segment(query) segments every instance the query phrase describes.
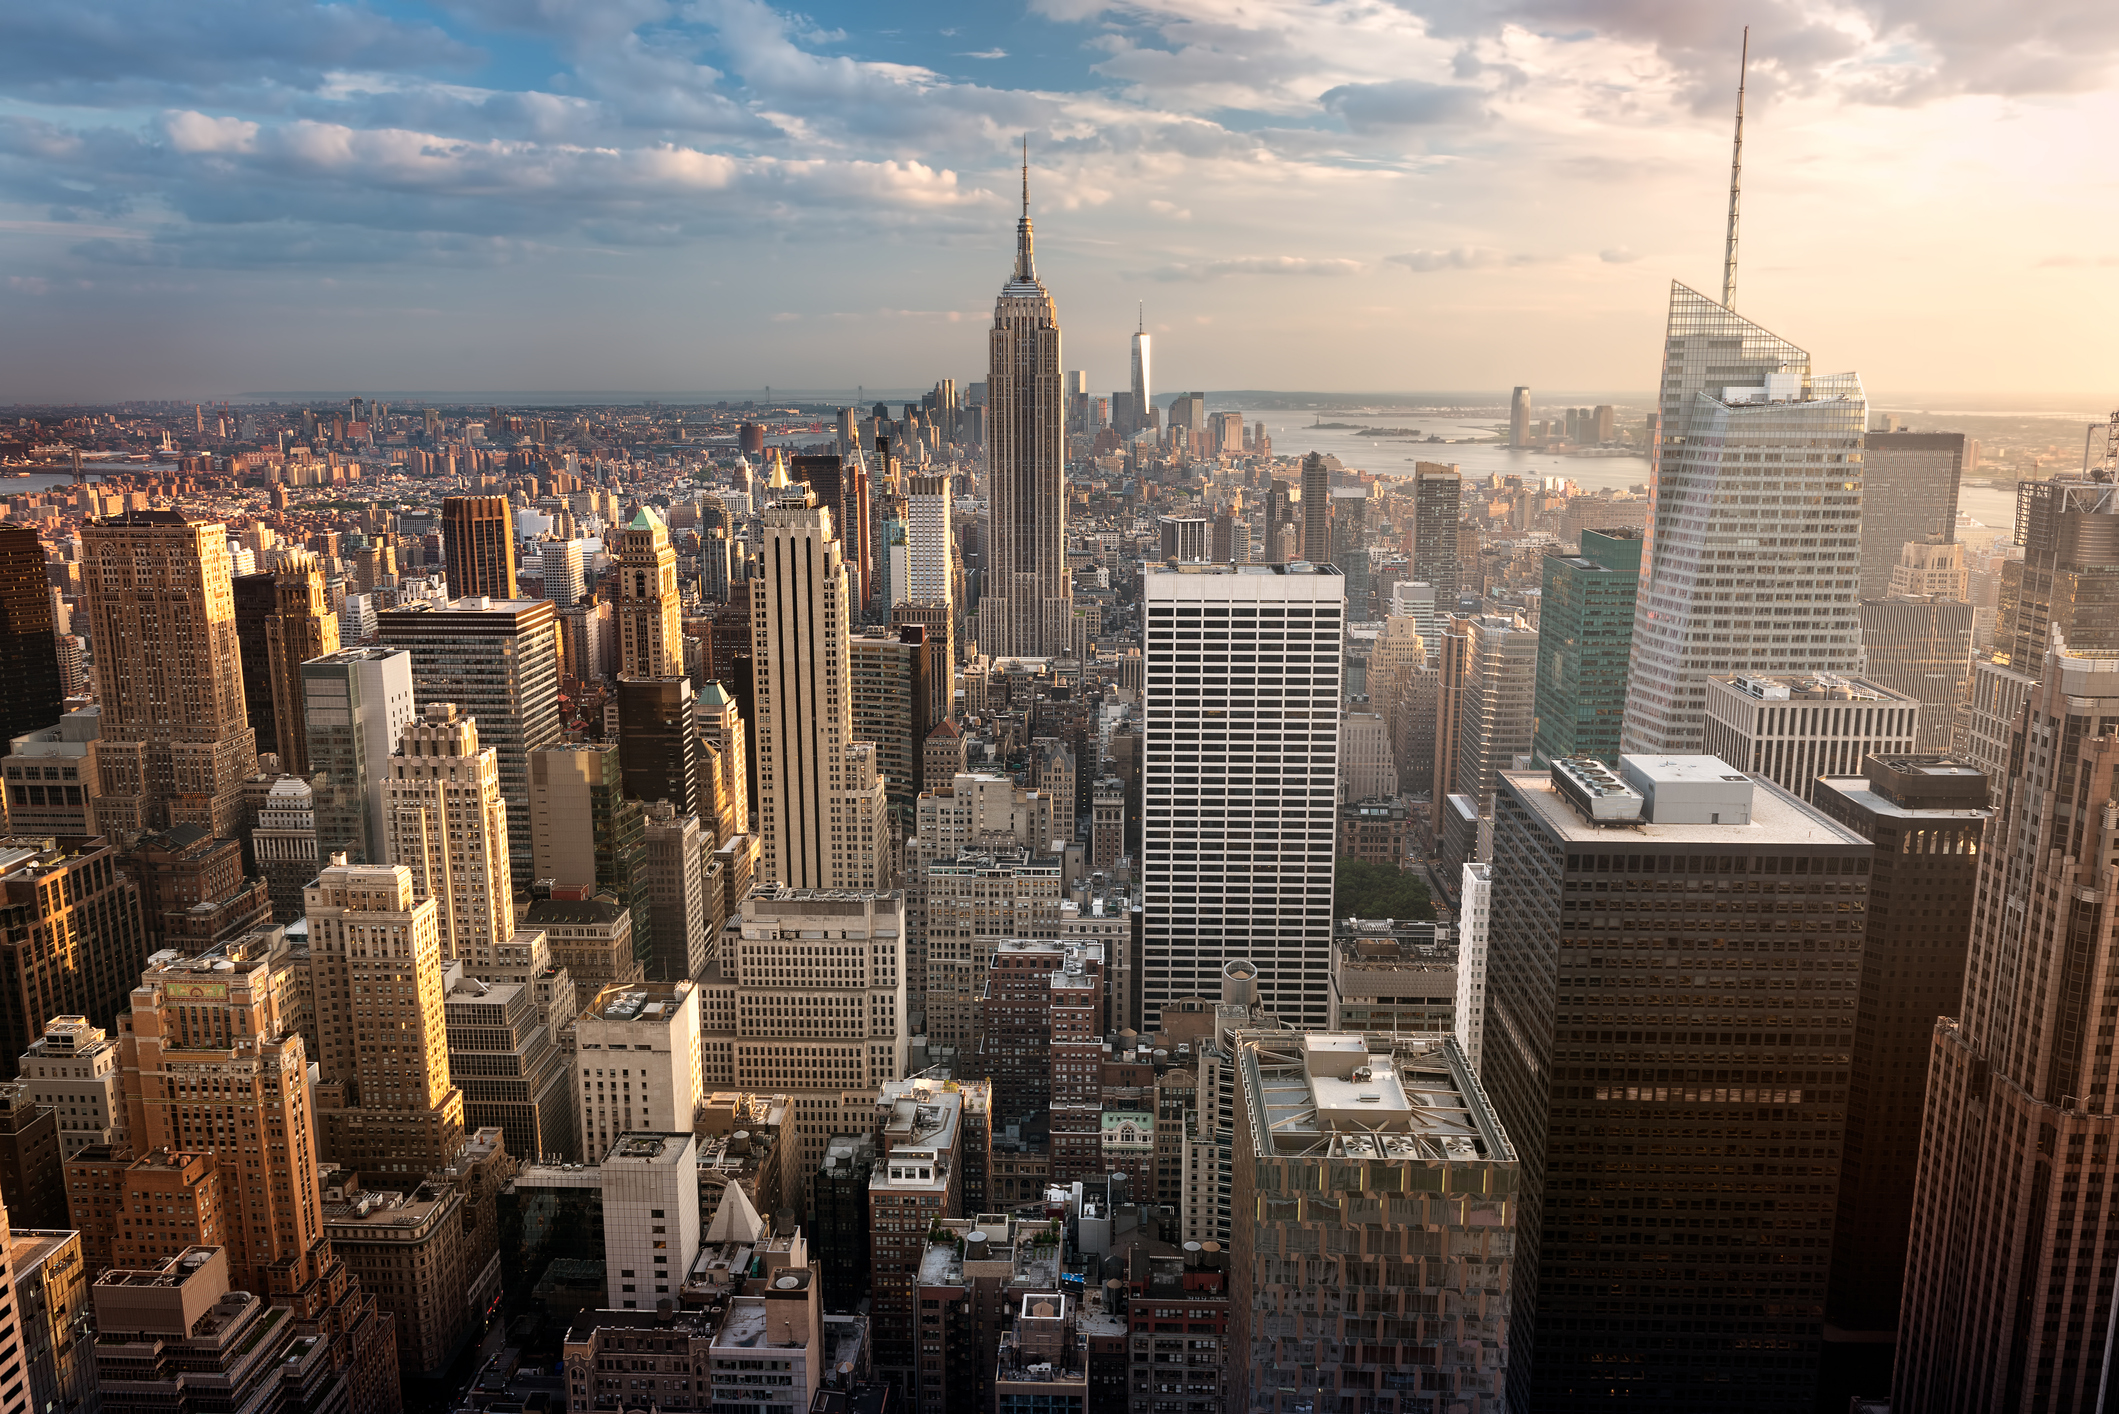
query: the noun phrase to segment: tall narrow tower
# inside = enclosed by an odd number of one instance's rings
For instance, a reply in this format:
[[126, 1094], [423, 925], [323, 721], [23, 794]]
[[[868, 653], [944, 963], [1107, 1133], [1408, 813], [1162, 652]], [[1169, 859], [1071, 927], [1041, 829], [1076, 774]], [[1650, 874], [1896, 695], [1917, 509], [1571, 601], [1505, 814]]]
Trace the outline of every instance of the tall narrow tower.
[[387, 862], [409, 868], [415, 897], [438, 901], [441, 959], [461, 961], [472, 976], [487, 976], [497, 963], [499, 946], [513, 940], [514, 922], [508, 809], [502, 798], [495, 748], [481, 747], [476, 719], [460, 714], [454, 703], [429, 703], [423, 718], [406, 727], [398, 753], [390, 759], [384, 789]]
[[676, 569], [676, 555], [663, 522], [643, 505], [619, 537], [620, 594], [617, 609], [621, 648], [621, 677], [671, 677], [683, 675], [681, 612]]
[[1812, 374], [1809, 354], [1703, 295], [1673, 281], [1644, 547], [1621, 750], [1630, 753], [1697, 753], [1703, 742], [1708, 675], [1858, 671], [1859, 665], [1858, 575], [1866, 401], [1856, 374]]
[[1132, 405], [1136, 431], [1152, 426], [1151, 337], [1144, 330], [1144, 307], [1138, 319], [1136, 332], [1131, 339], [1131, 381]]
[[100, 826], [126, 835], [189, 823], [232, 838], [240, 823], [242, 781], [256, 770], [255, 736], [247, 717], [226, 532], [222, 525], [191, 520], [175, 511], [138, 511], [84, 526], [84, 589], [92, 617], [91, 631], [101, 675]]
[[329, 609], [321, 566], [316, 556], [306, 551], [295, 551], [273, 569], [273, 606], [265, 621], [273, 722], [282, 772], [307, 776], [310, 772], [306, 711], [301, 666], [306, 661], [340, 651], [338, 616]]
[[988, 446], [989, 523], [986, 592], [979, 605], [979, 646], [989, 656], [1064, 656], [1075, 647], [1070, 575], [1065, 568], [1064, 403], [1060, 334], [1054, 301], [1035, 273], [1028, 196], [1026, 143], [1023, 198], [1015, 266], [998, 299], [989, 347]]
[[873, 745], [853, 740], [848, 582], [830, 511], [817, 505], [811, 487], [775, 477], [779, 504], [764, 513], [761, 575], [752, 581], [754, 701], [758, 727], [760, 880], [796, 888], [871, 890], [881, 886], [881, 863], [887, 843], [884, 790]]
[[442, 533], [447, 581], [452, 597], [512, 600], [516, 595], [516, 561], [511, 511], [506, 496], [445, 497], [442, 508]]

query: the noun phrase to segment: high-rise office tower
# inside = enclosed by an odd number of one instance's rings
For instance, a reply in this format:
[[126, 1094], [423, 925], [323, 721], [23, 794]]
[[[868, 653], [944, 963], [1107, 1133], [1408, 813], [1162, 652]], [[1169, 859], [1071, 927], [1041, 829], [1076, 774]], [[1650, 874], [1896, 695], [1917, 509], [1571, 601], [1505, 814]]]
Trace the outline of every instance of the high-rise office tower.
[[528, 829], [528, 752], [559, 741], [557, 618], [548, 600], [467, 600], [405, 606], [380, 615], [379, 633], [381, 644], [411, 652], [417, 706], [453, 702], [464, 716], [475, 718], [482, 741], [496, 750], [502, 794], [509, 804], [510, 852], [517, 887], [528, 887], [532, 857]]
[[1632, 644], [1632, 673], [1621, 743], [1626, 751], [1682, 753], [1699, 751], [1705, 729], [1706, 678], [1717, 673], [1851, 672], [1859, 668], [1858, 576], [1862, 527], [1864, 392], [1856, 374], [1812, 375], [1808, 354], [1702, 295], [1673, 282], [1644, 551], [1644, 573]]
[[568, 743], [534, 752], [531, 762], [531, 813], [535, 877], [566, 888], [584, 888], [608, 893], [637, 913], [634, 926], [647, 929], [645, 882], [645, 809], [639, 800], [628, 798], [619, 752], [611, 743]]
[[916, 625], [897, 631], [857, 635], [850, 639], [850, 675], [853, 729], [856, 739], [874, 744], [890, 810], [909, 829], [921, 783], [922, 749], [933, 724], [929, 716], [933, 695], [926, 676], [932, 665], [926, 652], [925, 629]]
[[316, 1094], [317, 1146], [321, 1157], [358, 1172], [394, 1171], [420, 1175], [447, 1165], [464, 1138], [464, 1096], [451, 1080], [446, 1028], [438, 901], [432, 896], [415, 899], [411, 872], [404, 866], [333, 864], [323, 869], [306, 892], [312, 994], [318, 1013], [320, 1079]]
[[416, 897], [439, 904], [441, 958], [462, 963], [468, 972], [478, 976], [496, 964], [498, 947], [512, 940], [515, 929], [510, 862], [511, 831], [499, 784], [496, 750], [480, 744], [478, 722], [448, 703], [434, 703], [402, 734], [399, 751], [389, 759], [384, 783], [386, 863], [407, 867]]
[[1510, 432], [1509, 445], [1516, 447], [1528, 446], [1529, 439], [1530, 407], [1530, 389], [1524, 386], [1515, 386], [1512, 391], [1510, 403]]
[[[1827, 776], [1815, 783], [1813, 804], [1875, 845], [1862, 959], [1860, 1021], [1855, 1032], [1839, 1200], [1826, 1309], [1828, 1396], [1843, 1382], [1842, 1396], [1890, 1389], [1891, 1338], [1899, 1326], [1900, 1298], [1935, 1020], [1959, 1005], [1988, 807], [1986, 776], [1959, 758], [1942, 756], [1871, 756], [1856, 776]], [[1838, 1365], [1852, 1366], [1846, 1380], [1834, 1379]]]
[[1463, 482], [1457, 466], [1422, 462], [1416, 463], [1413, 488], [1414, 518], [1411, 572], [1414, 580], [1432, 585], [1438, 613], [1454, 612], [1460, 588], [1459, 548], [1458, 544]]
[[1945, 544], [1955, 540], [1958, 496], [1966, 443], [1963, 433], [1867, 432], [1862, 464], [1859, 597], [1866, 599], [1881, 598], [1887, 591], [1904, 545], [1938, 534]]
[[679, 815], [667, 801], [656, 801], [645, 809], [642, 865], [651, 933], [651, 954], [646, 967], [653, 980], [666, 981], [699, 977], [713, 957], [725, 918], [719, 867], [712, 855], [713, 846], [696, 814]]
[[2072, 477], [2018, 483], [2015, 541], [2024, 548], [2021, 561], [2003, 563], [1997, 625], [1991, 654], [1975, 663], [1966, 754], [1982, 769], [1996, 779], [2013, 771], [2008, 755], [2017, 719], [2036, 682], [2054, 631], [2074, 650], [2119, 650], [2119, 489], [2108, 481]]
[[1970, 579], [1962, 545], [1932, 535], [1904, 544], [1897, 563], [1891, 568], [1886, 597], [1936, 597], [1970, 602]]
[[1145, 576], [1146, 668], [1142, 872], [1145, 925], [1141, 994], [1145, 1028], [1152, 1028], [1166, 1003], [1217, 987], [1224, 962], [1246, 957], [1258, 964], [1258, 994], [1276, 1015], [1300, 1025], [1327, 1024], [1344, 604], [1342, 577], [1326, 564], [1293, 573], [1283, 567], [1197, 565], [1174, 570], [1149, 566]]
[[817, 506], [809, 487], [783, 488], [780, 503], [763, 514], [762, 574], [752, 581], [761, 863], [761, 880], [791, 887], [870, 890], [879, 886], [888, 837], [884, 788], [871, 745], [853, 740], [849, 610], [841, 553], [829, 511]]
[[1312, 451], [1303, 460], [1301, 470], [1302, 558], [1314, 564], [1332, 563], [1330, 477], [1322, 455]]
[[1460, 757], [1460, 733], [1464, 718], [1464, 701], [1474, 643], [1475, 617], [1451, 615], [1441, 621], [1438, 640], [1431, 782], [1431, 797], [1436, 806], [1430, 813], [1431, 844], [1440, 842], [1442, 802], [1450, 795], [1463, 793], [1457, 782]]
[[[583, 559], [582, 544], [579, 540], [568, 539], [544, 542], [540, 548], [544, 595], [560, 609], [570, 608], [582, 598], [587, 589]], [[575, 677], [584, 675], [577, 671]], [[724, 539], [724, 563], [726, 557]]]
[[989, 345], [989, 378], [987, 386], [988, 526], [983, 593], [978, 603], [980, 650], [991, 656], [1057, 657], [1070, 655], [1076, 647], [1070, 576], [1065, 564], [1064, 405], [1061, 370], [1061, 334], [1052, 297], [1035, 275], [1025, 169], [1024, 201], [1014, 269], [998, 299]]
[[906, 524], [908, 601], [950, 603], [953, 598], [954, 548], [949, 477], [937, 475], [910, 477]]
[[219, 836], [232, 836], [241, 822], [241, 783], [256, 770], [255, 734], [248, 724], [224, 527], [168, 511], [132, 511], [121, 517], [89, 522], [83, 527], [84, 593], [90, 609], [102, 700], [99, 766], [103, 779], [97, 814], [100, 828], [127, 835], [192, 823]]
[[1924, 754], [1956, 750], [1966, 734], [1971, 683], [1974, 610], [1963, 599], [1893, 597], [1861, 601], [1860, 612], [1863, 646], [1869, 676], [1880, 685], [1921, 703], [1915, 750]]
[[1807, 802], [1819, 777], [1857, 774], [1869, 756], [1903, 757], [1913, 753], [1918, 739], [1920, 703], [1866, 678], [1798, 675], [1775, 677], [1751, 676], [1708, 678], [1706, 745], [1710, 753], [1744, 771], [1767, 778]]
[[640, 982], [604, 987], [575, 1020], [576, 1064], [581, 1082], [577, 1123], [592, 1161], [602, 1158], [614, 1141], [631, 1131], [668, 1133], [689, 1131], [705, 1093], [702, 1074], [700, 987], [688, 978], [656, 983]]
[[[1231, 1264], [1236, 1270], [1229, 1333], [1232, 1397], [1202, 1406], [1252, 1410], [1343, 1409], [1418, 1371], [1422, 1388], [1444, 1391], [1437, 1399], [1403, 1396], [1398, 1408], [1436, 1407], [1495, 1414], [1507, 1408], [1504, 1380], [1515, 1355], [1510, 1328], [1511, 1287], [1521, 1279], [1514, 1228], [1523, 1206], [1502, 1196], [1522, 1191], [1518, 1157], [1460, 1049], [1450, 1040], [1382, 1040], [1357, 1034], [1259, 1031], [1235, 1035]], [[1418, 1317], [1369, 1316], [1372, 1301], [1383, 1311], [1455, 1306], [1446, 1337], [1431, 1344]], [[1334, 1172], [1335, 1202], [1308, 1210], [1292, 1197], [1314, 1165]], [[1288, 1364], [1285, 1342], [1333, 1341], [1340, 1354], [1310, 1366]], [[1391, 1294], [1378, 1296], [1366, 1254], [1393, 1250]]]
[[294, 551], [282, 558], [271, 573], [273, 604], [265, 623], [269, 686], [275, 741], [283, 772], [298, 775], [310, 774], [303, 665], [310, 660], [339, 652], [338, 617], [330, 610], [320, 562], [307, 551]]
[[484, 597], [503, 602], [517, 598], [515, 549], [512, 511], [505, 495], [445, 497], [442, 504], [441, 531], [447, 581], [451, 597], [469, 599]]
[[1547, 555], [1540, 615], [1533, 764], [1541, 766], [1568, 757], [1593, 757], [1615, 767], [1625, 702], [1642, 541], [1641, 532], [1631, 529], [1583, 530], [1579, 555]]
[[151, 931], [142, 916], [141, 890], [135, 876], [120, 868], [117, 851], [105, 841], [22, 838], [0, 843], [0, 900], [6, 907], [0, 938], [11, 956], [0, 972], [0, 1056], [21, 1056], [42, 1033], [46, 1019], [60, 1015], [80, 1015], [96, 1025], [114, 1027], [150, 950]]
[[355, 863], [378, 863], [385, 860], [383, 790], [389, 758], [415, 715], [411, 654], [401, 649], [354, 647], [301, 663], [305, 746], [312, 777], [316, 837], [320, 860], [342, 851]]
[[676, 555], [662, 521], [643, 505], [620, 535], [617, 551], [620, 590], [616, 611], [621, 656], [620, 677], [666, 678], [682, 675], [681, 614], [676, 571]]
[[271, 689], [270, 656], [265, 627], [277, 601], [274, 576], [269, 572], [232, 574], [231, 586], [248, 721], [256, 736], [259, 754], [277, 753], [277, 726]]
[[748, 805], [751, 775], [745, 725], [736, 700], [718, 680], [709, 684], [695, 699], [695, 711], [702, 741], [713, 750], [712, 768], [719, 772], [720, 786], [716, 798], [725, 804], [729, 819], [717, 823], [717, 843], [724, 844], [735, 835], [749, 834], [751, 826]]
[[64, 685], [57, 657], [53, 603], [42, 544], [36, 530], [22, 525], [0, 525], [0, 732], [4, 740], [55, 726], [63, 712]]
[[[1789, 1410], [1810, 1408], [1818, 1373], [1821, 1321], [1856, 1017], [1871, 843], [1798, 800], [1709, 756], [1624, 757], [1617, 773], [1589, 762], [1556, 763], [1550, 772], [1504, 772], [1496, 804], [1487, 947], [1487, 1004], [1480, 1076], [1523, 1165], [1508, 1373], [1512, 1408], [1539, 1409]], [[1757, 1341], [1771, 1356], [1732, 1370], [1728, 1334], [1694, 1334], [1703, 1322]]]
[[1346, 583], [1350, 621], [1367, 622], [1374, 619], [1373, 595], [1362, 502], [1356, 501], [1350, 504], [1335, 507], [1330, 530], [1332, 545], [1332, 561], [1341, 571]]
[[1451, 781], [1452, 792], [1472, 797], [1482, 815], [1489, 815], [1500, 772], [1513, 766], [1515, 757], [1531, 752], [1536, 728], [1536, 681], [1541, 635], [1521, 619], [1490, 615], [1470, 620], [1456, 731], [1457, 758]]
[[702, 763], [695, 702], [690, 679], [682, 676], [620, 677], [617, 694], [618, 734], [627, 794], [639, 801], [667, 800], [683, 814], [699, 809]]
[[1960, 1010], [1933, 1023], [1892, 1390], [1894, 1406], [1931, 1412], [2095, 1408], [2109, 1368], [2114, 1290], [2105, 1276], [2119, 1257], [2119, 1233], [2108, 1219], [2119, 1162], [2113, 1151], [2112, 962], [2119, 938], [2108, 896], [2119, 835], [2109, 803], [2119, 791], [2119, 658], [2056, 641], [2041, 663], [2026, 664], [2034, 682], [2010, 739], [2007, 772], [1993, 778], [1995, 814], [1976, 860], [1959, 857], [1953, 865], [1978, 868]]
[[1154, 426], [1155, 421], [1152, 385], [1152, 337], [1144, 331], [1144, 307], [1137, 322], [1137, 329], [1130, 341], [1130, 419], [1123, 431], [1128, 434]]

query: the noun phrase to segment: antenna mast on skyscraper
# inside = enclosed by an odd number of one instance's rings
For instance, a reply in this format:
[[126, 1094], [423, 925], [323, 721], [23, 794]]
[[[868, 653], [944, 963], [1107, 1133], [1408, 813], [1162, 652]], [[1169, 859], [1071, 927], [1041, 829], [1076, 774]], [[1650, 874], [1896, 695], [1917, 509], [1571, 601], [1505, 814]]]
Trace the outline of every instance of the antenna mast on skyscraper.
[[1734, 135], [1727, 226], [1724, 272], [1721, 303], [1726, 308], [1732, 308], [1736, 282], [1742, 148], [1743, 110], [1748, 67], [1748, 25], [1744, 28], [1740, 65], [1740, 76]]

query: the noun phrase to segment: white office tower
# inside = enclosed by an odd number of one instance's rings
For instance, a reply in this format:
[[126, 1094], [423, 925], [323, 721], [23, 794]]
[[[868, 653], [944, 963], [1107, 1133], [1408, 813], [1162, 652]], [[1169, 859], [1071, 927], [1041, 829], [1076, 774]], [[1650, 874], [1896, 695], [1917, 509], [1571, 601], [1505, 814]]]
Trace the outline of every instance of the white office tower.
[[686, 1273], [700, 1248], [697, 1141], [687, 1126], [683, 1131], [629, 1133], [602, 1155], [599, 1175], [605, 1242], [607, 1309], [654, 1311], [660, 1302], [675, 1304]]
[[1643, 558], [1644, 580], [1637, 604], [1622, 752], [1690, 754], [1703, 750], [1708, 676], [1716, 674], [1850, 673], [1860, 669], [1858, 586], [1865, 396], [1856, 374], [1812, 375], [1809, 355], [1683, 285], [1673, 284]]
[[81, 1015], [58, 1015], [46, 1020], [44, 1033], [20, 1058], [18, 1074], [32, 1103], [52, 1108], [58, 1132], [60, 1159], [69, 1159], [87, 1145], [125, 1142], [128, 1119], [117, 1043]]
[[790, 887], [866, 891], [881, 887], [889, 843], [884, 788], [873, 744], [853, 740], [848, 584], [830, 510], [817, 506], [806, 484], [782, 485], [775, 491], [780, 501], [764, 513], [759, 576], [752, 581], [755, 712], [758, 725], [760, 880]]
[[429, 703], [421, 717], [405, 729], [398, 752], [389, 759], [384, 785], [386, 862], [409, 867], [416, 899], [437, 899], [444, 961], [460, 961], [471, 976], [484, 977], [496, 963], [498, 947], [514, 938], [514, 923], [507, 813], [500, 791], [495, 749], [479, 745], [475, 719], [459, 714], [454, 703]]
[[905, 600], [946, 603], [953, 600], [952, 582], [954, 554], [951, 514], [950, 479], [947, 475], [911, 476], [906, 515], [906, 541], [907, 563]]
[[1026, 175], [1015, 266], [998, 299], [990, 335], [986, 417], [988, 521], [984, 594], [978, 605], [978, 646], [989, 657], [1063, 657], [1077, 650], [1070, 578], [1065, 559], [1065, 402], [1061, 366], [1061, 335], [1053, 299], [1037, 277], [1034, 266]]
[[1474, 861], [1463, 864], [1458, 932], [1459, 938], [1453, 1030], [1456, 1039], [1475, 1075], [1479, 1072], [1482, 1044], [1492, 863]]
[[542, 542], [541, 555], [544, 596], [561, 609], [572, 607], [587, 593], [582, 541], [570, 540]]
[[1229, 566], [1204, 565], [1147, 568], [1143, 788], [1143, 1029], [1154, 1029], [1166, 1002], [1215, 992], [1226, 961], [1248, 958], [1258, 964], [1258, 997], [1270, 1012], [1295, 1026], [1327, 1026], [1345, 593], [1343, 576], [1329, 565]]
[[635, 982], [605, 986], [574, 1021], [579, 1127], [587, 1157], [594, 1160], [629, 1131], [688, 1132], [705, 1094], [700, 1046], [701, 994], [694, 982]]

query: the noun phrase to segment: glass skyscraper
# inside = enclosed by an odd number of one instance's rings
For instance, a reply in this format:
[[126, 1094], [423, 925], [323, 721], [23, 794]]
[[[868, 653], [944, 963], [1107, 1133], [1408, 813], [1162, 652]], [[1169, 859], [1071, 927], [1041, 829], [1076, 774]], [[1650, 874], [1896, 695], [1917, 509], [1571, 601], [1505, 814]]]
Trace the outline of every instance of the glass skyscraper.
[[1583, 530], [1579, 555], [1550, 555], [1545, 562], [1539, 637], [1533, 765], [1544, 766], [1556, 759], [1586, 755], [1616, 766], [1627, 687], [1629, 657], [1641, 563], [1642, 535], [1638, 530]]
[[1643, 557], [1645, 581], [1637, 603], [1622, 750], [1634, 752], [1696, 752], [1703, 737], [1707, 677], [1711, 674], [1857, 671], [1860, 653], [1858, 605], [1865, 394], [1856, 374], [1811, 374], [1808, 354], [1695, 291], [1673, 283]]

